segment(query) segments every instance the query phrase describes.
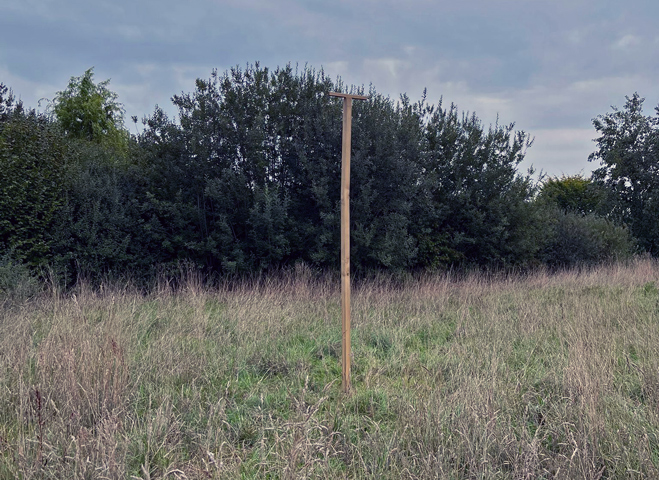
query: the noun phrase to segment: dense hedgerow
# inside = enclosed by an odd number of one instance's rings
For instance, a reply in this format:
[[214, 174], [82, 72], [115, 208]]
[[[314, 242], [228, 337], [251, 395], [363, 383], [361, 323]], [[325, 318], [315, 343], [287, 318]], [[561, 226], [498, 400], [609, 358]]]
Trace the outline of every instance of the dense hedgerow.
[[[148, 284], [161, 272], [175, 272], [183, 262], [219, 277], [254, 275], [303, 262], [325, 271], [338, 269], [341, 126], [341, 104], [327, 94], [333, 90], [349, 90], [339, 81], [333, 82], [320, 70], [285, 67], [271, 70], [256, 64], [197, 80], [194, 91], [172, 97], [178, 112], [176, 122], [158, 108], [145, 119], [142, 133], [131, 137], [124, 128], [121, 104], [106, 82], [94, 83], [91, 69], [56, 95], [46, 115], [24, 108], [5, 86], [0, 86], [0, 251], [37, 271], [45, 268], [69, 287], [82, 277], [97, 283], [112, 277]], [[656, 226], [653, 168], [644, 168], [645, 177], [632, 180], [648, 188], [631, 190], [611, 178], [618, 158], [634, 163], [634, 153], [623, 150], [634, 140], [623, 136], [625, 127], [637, 126], [643, 163], [654, 163], [655, 120], [639, 116], [640, 98], [631, 99], [625, 111], [596, 119], [595, 126], [602, 133], [595, 156], [604, 163], [591, 180], [577, 176], [537, 181], [517, 169], [531, 143], [529, 135], [509, 125], [485, 125], [474, 115], [460, 113], [455, 105], [410, 100], [405, 95], [396, 101], [375, 91], [351, 88], [370, 97], [354, 106], [351, 203], [351, 262], [355, 274], [480, 268], [490, 270], [579, 265], [627, 257], [638, 250], [653, 252]]]

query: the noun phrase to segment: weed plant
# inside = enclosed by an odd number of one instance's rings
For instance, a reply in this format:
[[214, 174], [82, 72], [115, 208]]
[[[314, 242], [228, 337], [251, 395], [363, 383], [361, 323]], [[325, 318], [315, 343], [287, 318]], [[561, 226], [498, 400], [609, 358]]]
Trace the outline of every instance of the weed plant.
[[438, 274], [394, 283], [384, 278], [368, 280], [353, 289], [353, 390], [348, 396], [341, 392], [341, 338], [339, 294], [335, 281], [315, 278], [302, 268], [283, 278], [209, 288], [193, 275], [175, 291], [165, 285], [146, 295], [128, 288], [77, 289], [66, 296], [55, 290], [22, 304], [0, 307], [0, 479], [102, 479], [371, 478], [375, 479], [460, 478], [659, 478], [659, 264], [643, 258], [631, 263], [551, 274], [452, 277]]

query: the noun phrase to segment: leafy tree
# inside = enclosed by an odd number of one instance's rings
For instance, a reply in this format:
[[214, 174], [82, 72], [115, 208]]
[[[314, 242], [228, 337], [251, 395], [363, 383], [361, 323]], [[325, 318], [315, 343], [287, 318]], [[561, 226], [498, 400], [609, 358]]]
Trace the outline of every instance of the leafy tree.
[[[197, 80], [195, 92], [173, 97], [182, 123], [176, 135], [170, 129], [170, 138], [176, 138], [178, 154], [167, 161], [180, 166], [178, 158], [185, 158], [181, 167], [188, 172], [180, 185], [185, 199], [199, 208], [199, 226], [194, 229], [196, 237], [204, 246], [208, 266], [225, 270], [263, 268], [299, 258], [325, 265], [335, 257], [327, 253], [327, 247], [334, 248], [333, 236], [337, 228], [331, 219], [338, 204], [338, 153], [340, 149], [340, 105], [330, 101], [326, 94], [332, 85], [321, 73], [306, 69], [299, 74], [289, 66], [271, 71], [256, 64], [245, 69], [234, 68], [222, 75], [214, 72], [209, 80]], [[336, 183], [336, 188], [328, 188], [327, 182]], [[267, 232], [268, 241], [260, 238]]]
[[70, 284], [81, 274], [94, 281], [104, 275], [119, 277], [129, 272], [139, 277], [139, 272], [135, 264], [149, 258], [141, 251], [135, 251], [134, 242], [138, 238], [135, 199], [135, 183], [131, 182], [130, 173], [115, 165], [111, 152], [91, 143], [77, 147], [75, 153], [76, 158], [67, 168], [68, 181], [63, 204], [57, 213], [51, 234], [52, 254], [57, 273]]
[[514, 125], [502, 126], [495, 124], [486, 130], [475, 115], [459, 115], [455, 104], [445, 109], [440, 101], [437, 106], [419, 105], [425, 124], [422, 160], [422, 191], [419, 195], [419, 209], [413, 216], [419, 223], [420, 248], [422, 265], [433, 266], [450, 263], [498, 266], [524, 266], [532, 263], [540, 246], [541, 225], [535, 205], [530, 201], [534, 193], [534, 187], [529, 176], [519, 176], [516, 170], [532, 140], [523, 132], [514, 130]]
[[[216, 71], [208, 81], [198, 79], [195, 93], [173, 97], [181, 119], [179, 150], [185, 158], [186, 179], [194, 179], [186, 195], [202, 208], [203, 228], [199, 234], [212, 249], [209, 253], [216, 265], [263, 268], [300, 259], [325, 267], [338, 265], [341, 128], [341, 104], [326, 94], [342, 86], [333, 84], [323, 74], [306, 68], [300, 72], [289, 66], [271, 71], [256, 64], [243, 70], [235, 68], [221, 76]], [[419, 121], [409, 105], [398, 107], [372, 90], [371, 101], [355, 106], [354, 119], [352, 215], [353, 227], [353, 265], [357, 268], [404, 268], [412, 265], [416, 254], [416, 242], [409, 230], [413, 199], [418, 177], [418, 141], [421, 136]]]
[[67, 136], [73, 138], [91, 141], [111, 146], [125, 153], [129, 136], [123, 125], [124, 110], [122, 104], [118, 102], [118, 95], [108, 89], [109, 79], [96, 84], [93, 78], [93, 68], [89, 68], [81, 77], [72, 77], [66, 89], [57, 93], [52, 104], [52, 110], [58, 122]]
[[287, 233], [291, 223], [288, 214], [288, 197], [280, 195], [276, 188], [272, 190], [267, 186], [262, 189], [258, 187], [255, 191], [254, 205], [250, 210], [248, 222], [250, 226], [250, 237], [257, 268], [263, 269], [280, 264], [290, 253], [291, 247]]
[[538, 206], [545, 211], [546, 217], [544, 223], [547, 234], [546, 243], [542, 251], [542, 261], [552, 267], [568, 267], [591, 264], [630, 257], [635, 247], [632, 237], [626, 228], [615, 223], [613, 218], [604, 217], [609, 193], [599, 184], [580, 175], [549, 178], [541, 183], [540, 190], [537, 199]]
[[146, 120], [146, 127], [139, 140], [139, 145], [143, 156], [141, 169], [145, 176], [144, 194], [141, 205], [142, 240], [151, 245], [158, 262], [167, 270], [175, 268], [178, 262], [187, 261], [201, 266], [209, 264], [209, 249], [213, 249], [208, 239], [208, 224], [205, 217], [204, 194], [210, 175], [202, 169], [203, 163], [196, 160], [194, 152], [194, 143], [190, 144], [184, 129], [169, 119], [162, 109], [157, 107], [153, 115]]
[[[195, 92], [173, 97], [179, 110], [180, 126], [168, 121], [157, 111], [149, 121], [141, 142], [151, 155], [147, 164], [153, 166], [149, 193], [159, 206], [176, 198], [188, 206], [181, 247], [210, 268], [225, 271], [260, 269], [301, 259], [323, 267], [338, 267], [341, 127], [341, 102], [333, 101], [326, 93], [345, 88], [308, 68], [300, 72], [289, 66], [271, 71], [256, 64], [243, 70], [235, 68], [221, 75], [214, 71], [209, 80], [197, 80]], [[530, 201], [534, 188], [529, 177], [518, 176], [516, 168], [530, 142], [527, 134], [513, 131], [513, 126], [484, 129], [475, 116], [459, 116], [454, 106], [449, 110], [411, 103], [404, 95], [397, 103], [371, 89], [369, 102], [355, 102], [353, 113], [353, 151], [351, 201], [353, 269], [401, 269], [459, 262], [498, 265], [522, 265], [531, 262], [542, 244], [537, 207]]]
[[560, 178], [556, 177], [547, 179], [541, 184], [539, 195], [539, 200], [552, 203], [565, 212], [570, 212], [584, 215], [596, 213], [601, 211], [607, 199], [607, 192], [592, 180], [585, 178], [580, 175], [568, 176], [565, 175]]
[[[173, 96], [180, 121], [171, 120], [159, 107], [145, 121], [145, 130], [132, 140], [123, 128], [121, 106], [105, 82], [95, 85], [91, 69], [72, 81], [52, 102], [57, 123], [15, 106], [7, 88], [0, 88], [0, 175], [0, 247], [35, 265], [50, 260], [58, 272], [74, 282], [77, 274], [123, 276], [146, 280], [159, 268], [171, 272], [181, 261], [219, 274], [262, 271], [301, 260], [322, 268], [338, 268], [341, 152], [341, 104], [327, 92], [348, 90], [341, 82], [334, 83], [321, 72], [288, 66], [271, 70], [256, 64], [197, 80], [194, 92]], [[614, 223], [616, 212], [633, 212], [609, 201], [602, 188], [615, 191], [610, 172], [589, 181], [578, 176], [549, 179], [539, 186], [516, 170], [532, 140], [512, 125], [484, 127], [475, 115], [459, 114], [456, 106], [429, 105], [425, 98], [414, 104], [404, 95], [396, 102], [370, 88], [368, 102], [354, 102], [353, 119], [351, 207], [352, 263], [355, 272], [453, 266], [526, 267], [542, 261], [557, 266], [593, 262], [623, 256], [631, 250], [628, 232]], [[42, 186], [31, 191], [26, 185]]]
[[626, 103], [623, 109], [613, 108], [613, 112], [598, 116], [592, 122], [600, 135], [596, 140], [598, 149], [588, 157], [590, 161], [599, 160], [601, 166], [593, 172], [592, 178], [597, 183], [607, 188], [611, 196], [608, 213], [613, 218], [627, 225], [643, 249], [654, 255], [659, 255], [659, 106], [655, 116], [644, 116], [642, 110], [644, 100], [636, 93], [630, 97], [626, 97]]
[[[12, 251], [15, 258], [33, 266], [46, 264], [49, 248], [47, 233], [52, 225], [54, 214], [61, 205], [65, 179], [64, 173], [67, 151], [64, 141], [59, 132], [45, 116], [37, 114], [34, 110], [24, 111], [21, 104], [14, 106], [9, 95], [1, 100], [2, 110], [0, 117], [0, 252]], [[0, 95], [5, 95], [7, 90], [0, 87]]]
[[351, 196], [351, 220], [353, 224], [353, 247], [356, 266], [367, 269], [390, 269], [399, 270], [414, 267], [418, 252], [417, 241], [412, 232], [414, 203], [419, 191], [422, 124], [418, 113], [407, 97], [403, 96], [397, 103], [378, 94], [371, 88], [369, 101], [354, 104], [353, 149]]
[[[0, 122], [6, 121], [9, 115], [16, 107], [15, 103], [15, 99], [11, 90], [7, 86], [0, 82]], [[22, 104], [19, 104], [21, 109], [22, 109]]]

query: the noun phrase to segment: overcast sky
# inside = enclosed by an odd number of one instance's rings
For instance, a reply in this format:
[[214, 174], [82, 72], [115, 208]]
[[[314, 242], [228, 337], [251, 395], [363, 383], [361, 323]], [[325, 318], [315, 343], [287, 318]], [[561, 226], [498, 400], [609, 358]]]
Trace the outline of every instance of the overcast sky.
[[659, 0], [465, 0], [461, 1], [399, 0], [320, 1], [316, 0], [5, 0], [0, 8], [0, 79], [31, 108], [66, 87], [71, 76], [78, 76], [93, 66], [96, 80], [112, 79], [109, 88], [118, 93], [128, 117], [150, 115], [157, 104], [173, 115], [172, 95], [193, 91], [195, 78], [208, 78], [213, 68], [222, 72], [234, 66], [257, 62], [271, 68], [291, 63], [323, 70], [333, 78], [340, 76], [347, 84], [374, 86], [378, 92], [396, 99], [404, 92], [413, 100], [419, 100], [425, 87], [433, 104], [443, 97], [445, 105], [456, 103], [459, 109], [473, 112], [486, 123], [512, 123], [536, 138], [524, 164], [553, 175], [588, 173], [598, 166], [586, 160], [595, 147], [592, 117], [611, 111], [611, 105], [624, 106], [625, 96], [637, 92], [646, 99], [644, 112], [649, 116], [659, 101]]

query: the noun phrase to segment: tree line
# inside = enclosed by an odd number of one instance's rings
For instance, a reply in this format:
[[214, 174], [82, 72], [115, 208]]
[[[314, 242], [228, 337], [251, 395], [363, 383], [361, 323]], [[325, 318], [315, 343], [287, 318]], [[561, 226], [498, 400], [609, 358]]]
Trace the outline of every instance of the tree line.
[[171, 97], [179, 115], [172, 119], [159, 107], [143, 119], [143, 132], [131, 135], [124, 123], [124, 111], [108, 81], [95, 83], [92, 69], [72, 79], [42, 114], [17, 102], [8, 87], [0, 83], [0, 265], [48, 270], [68, 285], [82, 276], [93, 279], [125, 277], [145, 282], [160, 272], [176, 272], [182, 263], [217, 275], [254, 274], [302, 262], [319, 269], [338, 269], [341, 132], [341, 103], [328, 95], [331, 90], [367, 94], [370, 100], [353, 105], [351, 204], [352, 264], [356, 273], [456, 268], [523, 269], [541, 266], [560, 267], [623, 258], [639, 252], [659, 253], [658, 170], [659, 117], [642, 116], [642, 99], [635, 93], [623, 108], [595, 118], [594, 125], [600, 136], [591, 159], [602, 164], [590, 177], [534, 178], [517, 170], [532, 142], [530, 136], [511, 125], [484, 125], [474, 114], [460, 113], [455, 105], [410, 100], [405, 94], [395, 101], [371, 89], [349, 87], [312, 68], [281, 67], [272, 70], [256, 64], [197, 79], [194, 90]]

